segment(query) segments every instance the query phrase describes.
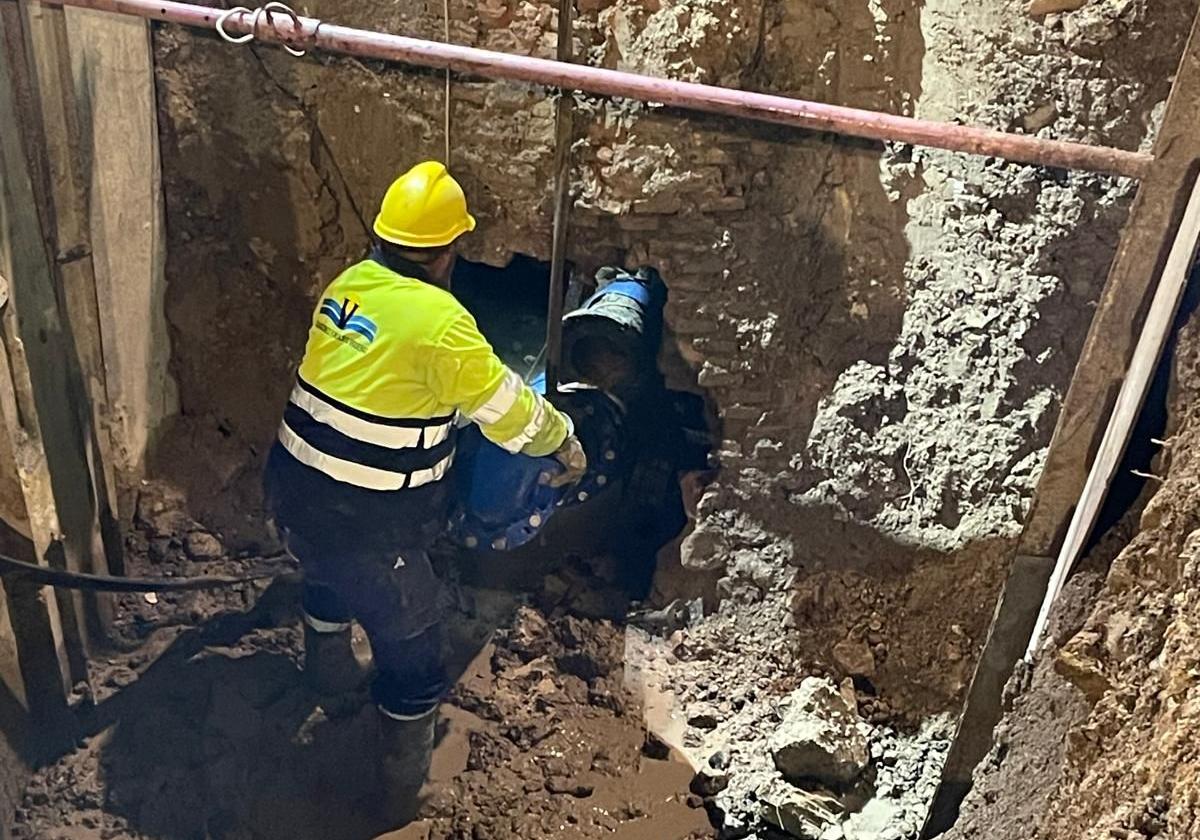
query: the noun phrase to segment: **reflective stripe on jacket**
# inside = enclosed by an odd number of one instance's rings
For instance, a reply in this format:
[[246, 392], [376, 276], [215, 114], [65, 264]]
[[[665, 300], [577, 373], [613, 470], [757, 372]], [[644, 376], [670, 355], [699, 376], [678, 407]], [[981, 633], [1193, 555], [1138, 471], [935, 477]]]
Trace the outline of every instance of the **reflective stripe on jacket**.
[[305, 354], [279, 433], [279, 442], [295, 459], [342, 483], [368, 489], [387, 491], [414, 488], [442, 480], [454, 459], [454, 416], [459, 412], [480, 426], [486, 437], [509, 451], [538, 456], [554, 452], [570, 432], [570, 422], [499, 360], [467, 311], [448, 291], [398, 272], [371, 258], [348, 268], [325, 290], [314, 312]]

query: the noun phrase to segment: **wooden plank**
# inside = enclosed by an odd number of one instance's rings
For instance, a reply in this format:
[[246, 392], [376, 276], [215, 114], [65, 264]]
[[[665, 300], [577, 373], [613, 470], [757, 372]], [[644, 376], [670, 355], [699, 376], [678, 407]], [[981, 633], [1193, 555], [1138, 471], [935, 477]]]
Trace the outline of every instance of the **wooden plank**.
[[[84, 396], [77, 403], [82, 413], [80, 421], [91, 480], [97, 491], [96, 503], [80, 514], [90, 514], [91, 550], [80, 557], [92, 566], [79, 571], [118, 572], [123, 567], [121, 538], [116, 516], [117, 503], [108, 412], [109, 400], [91, 233], [89, 162], [95, 162], [87, 146], [83, 121], [91, 112], [81, 110], [76, 94], [66, 13], [63, 8], [28, 2], [23, 5], [43, 118], [42, 136], [50, 166], [54, 227], [51, 233], [59, 269], [59, 306], [65, 314], [64, 328], [75, 351]], [[89, 609], [100, 618], [102, 631], [112, 623], [110, 598], [92, 599]]]
[[[95, 500], [101, 498], [93, 481], [89, 406], [62, 296], [62, 284], [52, 231], [57, 229], [53, 186], [54, 174], [47, 156], [41, 101], [30, 54], [23, 6], [12, 3], [0, 4], [9, 119], [5, 119], [5, 228], [0, 246], [6, 253], [10, 286], [5, 339], [14, 395], [6, 422], [20, 424], [9, 432], [20, 443], [13, 446], [33, 480], [23, 483], [34, 545], [40, 562], [81, 571], [104, 571], [107, 565], [97, 537]], [[102, 628], [96, 605], [110, 600], [79, 598], [73, 592], [56, 592], [58, 645], [65, 650], [70, 684], [86, 680], [88, 637]]]
[[1182, 57], [1154, 148], [1155, 162], [1139, 187], [1063, 405], [1019, 544], [970, 688], [923, 837], [933, 837], [953, 824], [974, 770], [990, 748], [993, 730], [1002, 716], [1001, 694], [1014, 666], [1027, 649], [1055, 563], [1131, 359], [1137, 334], [1133, 326], [1143, 321], [1155, 280], [1164, 266], [1189, 193], [1190, 171], [1200, 154], [1200, 134], [1195, 131], [1200, 112], [1200, 21], [1197, 17]]
[[[5, 304], [0, 315], [0, 417], [19, 473], [31, 532], [36, 535], [35, 546], [39, 558], [46, 556], [58, 527], [46, 458], [41, 442], [30, 380], [23, 375], [23, 346], [16, 334], [13, 310]], [[17, 106], [8, 61], [0, 60], [0, 302], [8, 304], [8, 284], [4, 277], [18, 271], [48, 269], [37, 219], [33, 211], [32, 189], [17, 125]], [[16, 587], [9, 589], [9, 611], [29, 707], [44, 710], [65, 709], [73, 680], [61, 620], [52, 592]], [[7, 43], [9, 19], [0, 11], [0, 43]]]
[[1196, 177], [1183, 218], [1176, 232], [1173, 244], [1111, 417], [1070, 525], [1034, 627], [1026, 654], [1027, 658], [1034, 654], [1047, 624], [1051, 608], [1079, 557], [1108, 493], [1170, 334], [1200, 245], [1200, 179]]
[[[60, 554], [67, 569], [101, 574], [121, 567], [121, 540], [115, 517], [115, 484], [109, 464], [103, 412], [107, 401], [94, 273], [92, 269], [86, 168], [81, 148], [81, 130], [63, 10], [21, 0], [13, 23], [22, 30], [19, 44], [10, 32], [10, 70], [19, 90], [26, 91], [22, 117], [25, 159], [33, 178], [34, 200], [51, 263], [47, 277], [35, 273], [15, 274], [14, 301], [29, 352], [30, 369], [40, 413], [61, 531]], [[76, 660], [107, 634], [112, 615], [112, 597], [101, 593], [62, 592], [64, 629], [75, 638], [69, 649]], [[32, 343], [27, 340], [35, 328], [41, 341]], [[76, 673], [85, 666], [75, 661]]]
[[[152, 46], [149, 23], [141, 19], [72, 7], [64, 9], [82, 136], [83, 157], [89, 164], [87, 184], [92, 255], [108, 410], [101, 421], [108, 424], [112, 447], [105, 460], [119, 476], [121, 488], [135, 487], [141, 476], [147, 449], [165, 419], [176, 412], [177, 396], [169, 371], [170, 343], [165, 312], [165, 229]], [[133, 515], [127, 502], [117, 507], [123, 519]]]

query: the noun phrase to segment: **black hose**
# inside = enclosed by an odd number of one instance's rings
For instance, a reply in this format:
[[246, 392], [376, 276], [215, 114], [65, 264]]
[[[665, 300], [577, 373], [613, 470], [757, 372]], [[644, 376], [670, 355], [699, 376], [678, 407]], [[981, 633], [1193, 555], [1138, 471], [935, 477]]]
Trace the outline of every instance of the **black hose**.
[[263, 571], [243, 576], [204, 576], [182, 579], [132, 578], [83, 573], [53, 568], [26, 562], [0, 554], [0, 577], [15, 576], [26, 582], [65, 589], [108, 592], [176, 592], [223, 588], [277, 578], [294, 570], [290, 567], [283, 570]]

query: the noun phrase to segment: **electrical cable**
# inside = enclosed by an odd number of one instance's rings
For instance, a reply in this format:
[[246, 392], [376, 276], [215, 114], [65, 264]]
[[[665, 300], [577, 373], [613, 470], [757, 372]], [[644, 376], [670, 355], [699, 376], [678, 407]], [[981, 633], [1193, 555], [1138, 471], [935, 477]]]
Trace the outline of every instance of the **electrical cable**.
[[203, 576], [179, 579], [118, 577], [63, 570], [26, 562], [0, 553], [0, 577], [16, 577], [30, 583], [64, 589], [110, 592], [174, 592], [224, 588], [259, 581], [274, 579], [296, 570], [290, 566], [282, 570], [262, 571], [240, 576]]

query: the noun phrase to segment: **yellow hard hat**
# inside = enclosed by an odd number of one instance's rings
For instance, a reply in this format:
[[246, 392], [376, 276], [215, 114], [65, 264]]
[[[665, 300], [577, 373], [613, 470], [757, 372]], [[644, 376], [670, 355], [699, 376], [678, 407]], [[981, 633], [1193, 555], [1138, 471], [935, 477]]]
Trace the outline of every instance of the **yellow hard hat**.
[[419, 248], [435, 248], [449, 245], [461, 235], [475, 229], [476, 221], [468, 211], [465, 195], [460, 185], [448, 172], [444, 164], [434, 161], [426, 161], [415, 166], [395, 180], [386, 192], [373, 227], [375, 233], [383, 240], [406, 247]]

